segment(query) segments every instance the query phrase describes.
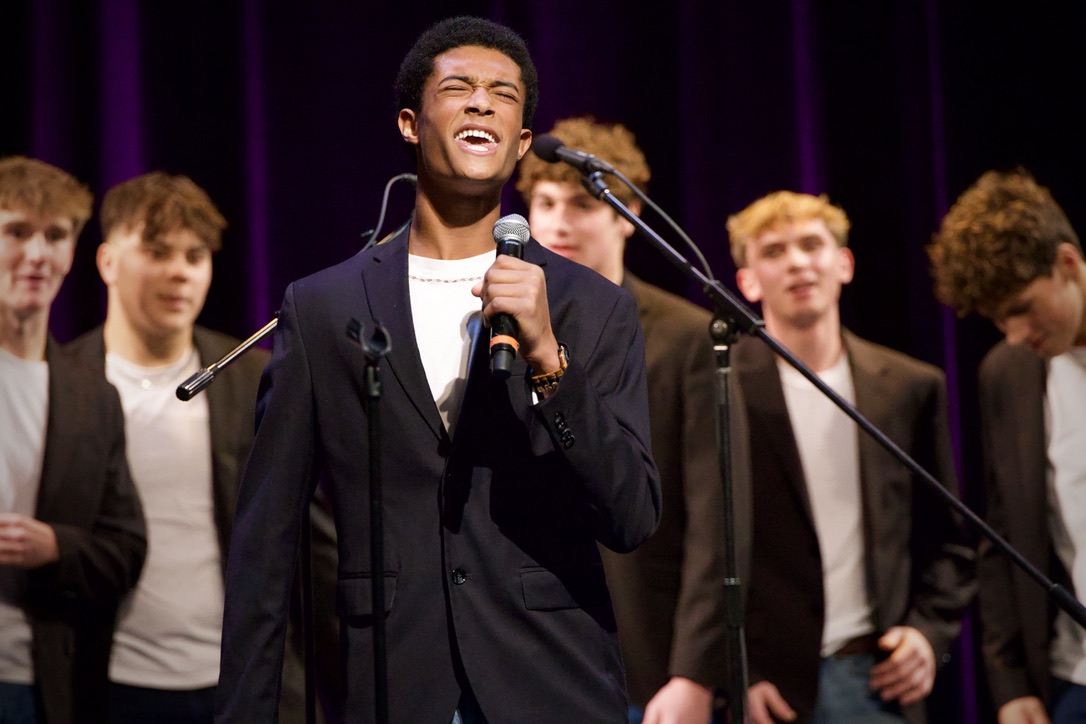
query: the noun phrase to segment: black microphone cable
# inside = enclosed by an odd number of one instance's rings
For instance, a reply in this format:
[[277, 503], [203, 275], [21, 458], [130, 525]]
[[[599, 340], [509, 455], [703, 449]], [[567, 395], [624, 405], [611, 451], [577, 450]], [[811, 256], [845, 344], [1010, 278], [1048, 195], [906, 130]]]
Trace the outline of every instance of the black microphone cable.
[[375, 244], [385, 219], [391, 188], [399, 181], [409, 181], [414, 187], [417, 183], [417, 175], [412, 173], [403, 173], [393, 177], [386, 183], [384, 191], [378, 220], [375, 228], [362, 234], [369, 237], [361, 250], [364, 251], [372, 246], [380, 244], [395, 236], [410, 224], [411, 216], [402, 224], [385, 238]]

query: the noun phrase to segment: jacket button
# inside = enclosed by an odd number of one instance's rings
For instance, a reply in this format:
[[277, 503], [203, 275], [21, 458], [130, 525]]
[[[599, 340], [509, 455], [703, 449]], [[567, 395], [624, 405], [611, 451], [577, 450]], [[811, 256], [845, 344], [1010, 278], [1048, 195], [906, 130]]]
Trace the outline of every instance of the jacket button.
[[452, 572], [451, 577], [452, 582], [456, 585], [462, 585], [467, 581], [468, 577], [467, 573], [461, 568], [457, 568]]

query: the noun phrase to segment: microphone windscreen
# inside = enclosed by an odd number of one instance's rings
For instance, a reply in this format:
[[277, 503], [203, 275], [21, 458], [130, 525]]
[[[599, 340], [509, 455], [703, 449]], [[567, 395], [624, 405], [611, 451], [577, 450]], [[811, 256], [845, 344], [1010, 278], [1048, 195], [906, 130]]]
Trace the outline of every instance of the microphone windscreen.
[[538, 158], [550, 163], [556, 163], [561, 160], [558, 154], [558, 150], [564, 146], [563, 142], [558, 138], [549, 134], [541, 134], [533, 138], [531, 149]]
[[528, 222], [522, 215], [516, 214], [509, 214], [502, 217], [496, 222], [493, 228], [493, 237], [495, 242], [499, 242], [506, 238], [513, 237], [519, 240], [522, 244], [527, 243], [530, 237], [530, 230]]

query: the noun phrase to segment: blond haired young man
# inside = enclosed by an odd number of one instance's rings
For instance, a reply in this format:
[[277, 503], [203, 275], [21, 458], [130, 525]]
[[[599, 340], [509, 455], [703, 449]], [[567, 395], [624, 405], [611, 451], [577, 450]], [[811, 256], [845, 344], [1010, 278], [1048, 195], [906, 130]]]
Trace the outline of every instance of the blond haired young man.
[[[750, 664], [750, 708], [753, 721], [894, 721], [923, 719], [923, 700], [931, 691], [938, 665], [945, 661], [972, 593], [972, 555], [947, 505], [865, 434], [831, 402], [759, 340], [747, 339], [736, 346], [735, 368], [744, 396], [751, 437], [753, 528], [745, 620]], [[849, 224], [844, 212], [823, 198], [781, 190], [763, 198], [727, 220], [739, 288], [749, 301], [760, 303], [767, 331], [952, 491], [957, 487], [948, 431], [945, 379], [938, 369], [858, 338], [841, 327], [838, 298], [854, 274], [854, 259], [846, 244]]]

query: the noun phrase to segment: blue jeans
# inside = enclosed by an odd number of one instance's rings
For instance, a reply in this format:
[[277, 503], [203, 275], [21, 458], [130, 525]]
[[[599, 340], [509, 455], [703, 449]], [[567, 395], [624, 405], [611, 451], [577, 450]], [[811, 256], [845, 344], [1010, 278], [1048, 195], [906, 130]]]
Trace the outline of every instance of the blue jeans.
[[1077, 724], [1086, 721], [1086, 686], [1073, 683], [1058, 679], [1053, 679], [1051, 686], [1051, 718], [1052, 724]]
[[0, 682], [0, 724], [36, 724], [36, 707], [34, 689], [33, 685]]
[[883, 702], [877, 693], [869, 689], [870, 672], [875, 662], [874, 654], [860, 654], [824, 658], [820, 663], [818, 692], [813, 720], [815, 724], [842, 724], [850, 722], [904, 722], [897, 703]]

